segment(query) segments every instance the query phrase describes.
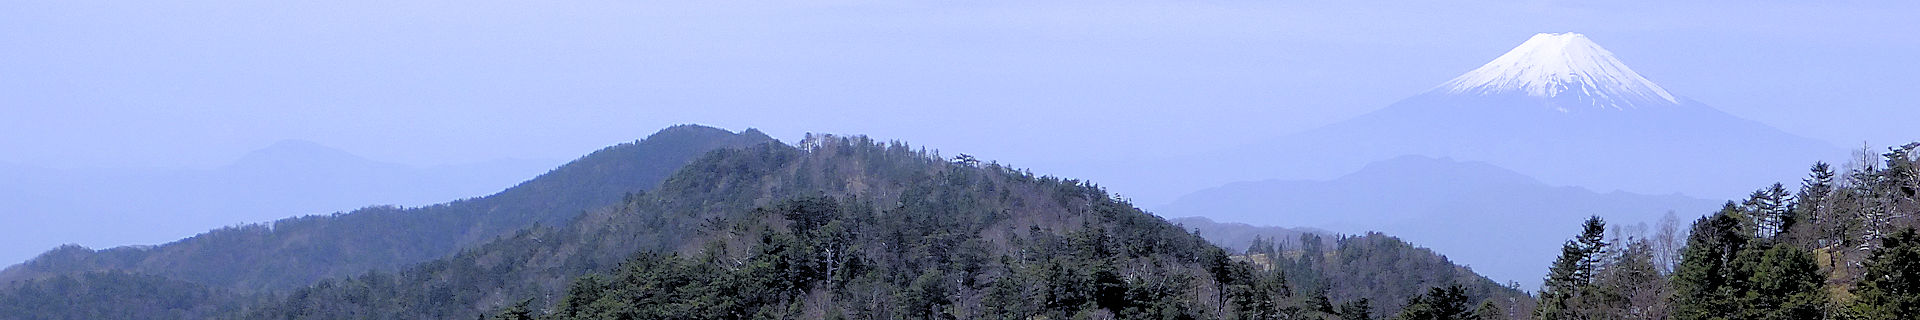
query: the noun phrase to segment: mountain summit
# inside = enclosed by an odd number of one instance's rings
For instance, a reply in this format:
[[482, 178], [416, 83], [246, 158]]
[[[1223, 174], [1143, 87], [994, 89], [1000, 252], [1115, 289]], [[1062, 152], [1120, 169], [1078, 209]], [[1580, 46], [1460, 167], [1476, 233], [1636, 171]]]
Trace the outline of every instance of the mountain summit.
[[[1808, 162], [1838, 158], [1845, 153], [1820, 141], [1805, 138], [1721, 111], [1700, 102], [1675, 95], [1623, 65], [1615, 56], [1578, 33], [1536, 34], [1506, 54], [1428, 91], [1359, 116], [1313, 129], [1220, 151], [1174, 160], [1152, 166], [1188, 169], [1157, 172], [1126, 171], [1127, 176], [1141, 177], [1124, 187], [1139, 193], [1171, 191], [1180, 194], [1237, 181], [1270, 179], [1329, 180], [1373, 162], [1409, 155], [1482, 162], [1524, 174], [1551, 185], [1584, 187], [1602, 193], [1618, 190], [1644, 194], [1680, 193], [1705, 198], [1743, 197], [1751, 188], [1779, 181], [1797, 181]], [[1576, 223], [1583, 216], [1566, 218]]]
[[1580, 33], [1539, 33], [1503, 55], [1480, 67], [1444, 83], [1432, 90], [1436, 93], [1459, 95], [1519, 95], [1546, 99], [1552, 107], [1561, 112], [1573, 112], [1573, 108], [1590, 107], [1618, 110], [1682, 104], [1671, 93], [1629, 68], [1609, 52]]

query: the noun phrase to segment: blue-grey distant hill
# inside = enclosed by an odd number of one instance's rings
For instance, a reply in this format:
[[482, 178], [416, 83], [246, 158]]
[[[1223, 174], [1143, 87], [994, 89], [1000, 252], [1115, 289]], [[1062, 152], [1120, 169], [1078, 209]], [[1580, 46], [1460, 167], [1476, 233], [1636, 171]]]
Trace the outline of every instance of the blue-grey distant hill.
[[1618, 225], [1653, 224], [1670, 211], [1682, 217], [1696, 217], [1716, 210], [1723, 201], [1698, 199], [1679, 195], [1646, 195], [1620, 192], [1598, 193], [1579, 187], [1552, 186], [1529, 177], [1482, 162], [1467, 162], [1419, 156], [1405, 156], [1373, 163], [1356, 172], [1331, 180], [1271, 180], [1233, 183], [1193, 193], [1155, 211], [1162, 216], [1200, 216], [1219, 221], [1278, 226], [1317, 228], [1344, 234], [1363, 234], [1370, 231], [1382, 232], [1434, 250], [1499, 281], [1519, 281], [1524, 289], [1535, 287], [1564, 240], [1576, 234], [1583, 218], [1599, 215]]
[[217, 227], [265, 221], [299, 215], [345, 211], [372, 205], [417, 206], [493, 193], [548, 169], [560, 161], [532, 160], [501, 160], [464, 164], [421, 167], [372, 160], [309, 141], [286, 140], [249, 153], [224, 166], [206, 169], [163, 168], [55, 169], [17, 165], [0, 165], [0, 179], [9, 182], [0, 186], [0, 214], [17, 223], [0, 224], [0, 264], [18, 263], [53, 246], [68, 243], [105, 247], [109, 246], [162, 243]]
[[[71, 245], [55, 248], [24, 263], [0, 270], [0, 284], [51, 275], [111, 270], [154, 275], [243, 292], [274, 290], [306, 285], [322, 279], [359, 274], [371, 270], [388, 270], [450, 255], [460, 250], [533, 225], [560, 225], [583, 213], [652, 189], [685, 164], [713, 150], [776, 142], [771, 138], [752, 128], [740, 133], [709, 127], [687, 125], [670, 127], [641, 140], [604, 148], [495, 194], [420, 207], [376, 206], [327, 215], [331, 210], [306, 212], [307, 216], [222, 228], [157, 246], [130, 246], [97, 250]], [[318, 190], [369, 188], [358, 192], [390, 191], [419, 184], [381, 182], [379, 174], [406, 173], [405, 168], [387, 167], [309, 143], [293, 142], [260, 151], [210, 176], [228, 188], [218, 192], [277, 194], [288, 192], [271, 188], [307, 188]], [[287, 201], [296, 209], [316, 202], [271, 197], [223, 199], [217, 194], [177, 194], [173, 196], [198, 197], [181, 201], [234, 202], [232, 210], [274, 206], [276, 201]], [[88, 223], [52, 217], [25, 224], [8, 224], [6, 228], [74, 229], [88, 227]], [[160, 221], [175, 217], [147, 213], [123, 216]], [[96, 219], [112, 219], [123, 215], [103, 213]], [[40, 239], [73, 239], [56, 235], [43, 235]], [[116, 194], [107, 194], [94, 201], [111, 201]], [[411, 174], [387, 178], [406, 179]]]
[[1612, 54], [1580, 34], [1539, 34], [1503, 56], [1428, 91], [1374, 111], [1325, 126], [1202, 155], [1114, 169], [1135, 178], [1113, 186], [1157, 204], [1178, 195], [1234, 181], [1269, 179], [1326, 179], [1354, 170], [1368, 163], [1405, 155], [1421, 155], [1491, 163], [1557, 185], [1579, 186], [1602, 192], [1617, 190], [1653, 194], [1680, 193], [1698, 197], [1724, 199], [1744, 196], [1755, 188], [1777, 182], [1797, 182], [1812, 162], [1840, 160], [1847, 154], [1842, 149], [1731, 114], [1671, 92], [1630, 69]]

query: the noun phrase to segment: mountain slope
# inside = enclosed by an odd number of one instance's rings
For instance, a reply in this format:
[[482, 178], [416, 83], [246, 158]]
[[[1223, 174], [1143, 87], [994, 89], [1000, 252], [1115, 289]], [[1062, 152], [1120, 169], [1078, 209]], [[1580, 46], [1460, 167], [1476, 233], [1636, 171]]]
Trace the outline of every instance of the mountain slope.
[[1579, 221], [1591, 215], [1601, 215], [1617, 225], [1655, 222], [1670, 211], [1687, 218], [1716, 210], [1721, 202], [1672, 195], [1654, 196], [1618, 192], [1602, 194], [1575, 187], [1554, 187], [1514, 172], [1485, 163], [1407, 156], [1370, 164], [1364, 169], [1336, 179], [1324, 181], [1278, 180], [1233, 183], [1187, 195], [1155, 212], [1176, 216], [1202, 216], [1218, 220], [1270, 225], [1308, 226], [1351, 234], [1380, 231], [1435, 250], [1501, 282], [1516, 281], [1529, 288], [1537, 284], [1547, 265], [1558, 252], [1558, 245]]
[[1522, 95], [1544, 99], [1555, 111], [1568, 112], [1589, 109], [1624, 109], [1669, 107], [1680, 104], [1679, 100], [1665, 89], [1642, 76], [1614, 57], [1612, 53], [1579, 33], [1543, 34], [1536, 35], [1505, 54], [1482, 66], [1445, 83], [1433, 90], [1450, 95]]
[[564, 223], [585, 210], [617, 202], [627, 194], [651, 189], [687, 162], [712, 150], [753, 145], [773, 141], [770, 137], [751, 129], [739, 134], [701, 126], [675, 126], [636, 142], [610, 147], [590, 154], [552, 171], [494, 195], [417, 208], [371, 207], [333, 215], [290, 218], [271, 223], [224, 228], [160, 246], [119, 248], [96, 251], [78, 247], [64, 247], [0, 272], [0, 283], [77, 272], [116, 270], [153, 275], [245, 292], [303, 287], [321, 279], [357, 274], [370, 270], [389, 270], [446, 256], [458, 250], [537, 224], [554, 225]]
[[796, 149], [774, 144], [717, 152], [686, 167], [658, 189], [580, 217], [564, 227], [536, 228], [452, 257], [392, 273], [377, 273], [299, 290], [242, 316], [246, 318], [469, 318], [499, 308], [537, 313], [547, 309], [560, 318], [693, 318], [796, 317], [903, 318], [934, 317], [974, 318], [1171, 317], [1219, 318], [1230, 312], [1277, 315], [1276, 305], [1300, 307], [1312, 292], [1286, 290], [1282, 274], [1230, 261], [1225, 251], [1178, 227], [1130, 206], [1087, 182], [1034, 175], [993, 164], [949, 162], [898, 143], [884, 144], [858, 137], [815, 136]]
[[1602, 191], [1618, 190], [1651, 194], [1681, 193], [1704, 198], [1734, 198], [1744, 195], [1753, 186], [1794, 180], [1808, 162], [1840, 158], [1845, 152], [1830, 145], [1738, 117], [1667, 91], [1626, 67], [1606, 51], [1579, 35], [1542, 35], [1489, 64], [1426, 92], [1354, 118], [1265, 141], [1153, 166], [1172, 169], [1144, 171], [1129, 169], [1129, 176], [1143, 177], [1138, 185], [1174, 195], [1232, 182], [1256, 179], [1326, 179], [1355, 170], [1368, 163], [1408, 154], [1486, 162], [1558, 185], [1580, 186]]
[[1191, 216], [1169, 219], [1170, 222], [1178, 224], [1204, 237], [1210, 242], [1231, 252], [1246, 252], [1255, 242], [1264, 241], [1287, 247], [1299, 248], [1301, 237], [1311, 235], [1326, 238], [1338, 237], [1338, 233], [1315, 228], [1303, 227], [1293, 227], [1257, 226], [1245, 223], [1229, 222], [1219, 222], [1206, 217]]
[[14, 219], [33, 222], [0, 225], [0, 234], [42, 233], [49, 235], [0, 241], [0, 265], [18, 264], [56, 245], [72, 243], [98, 247], [137, 244], [158, 244], [190, 236], [216, 227], [266, 221], [307, 214], [348, 210], [374, 204], [417, 206], [494, 193], [554, 167], [561, 161], [533, 160], [503, 160], [425, 167], [418, 167], [371, 160], [312, 142], [287, 140], [251, 152], [226, 165], [207, 169], [165, 168], [83, 168], [61, 169], [0, 165], [0, 181], [9, 182], [0, 189], [0, 210]]
[[1394, 314], [1400, 310], [1399, 301], [1418, 294], [1425, 288], [1446, 284], [1460, 284], [1475, 297], [1489, 297], [1504, 306], [1528, 299], [1519, 291], [1476, 273], [1473, 269], [1458, 265], [1440, 253], [1405, 242], [1398, 238], [1375, 232], [1356, 236], [1341, 235], [1318, 229], [1257, 226], [1240, 223], [1221, 223], [1202, 217], [1188, 217], [1169, 220], [1196, 232], [1215, 244], [1236, 252], [1246, 252], [1239, 259], [1263, 266], [1270, 266], [1287, 274], [1295, 290], [1324, 291], [1329, 299], [1339, 301], [1370, 300], [1380, 312], [1375, 314]]

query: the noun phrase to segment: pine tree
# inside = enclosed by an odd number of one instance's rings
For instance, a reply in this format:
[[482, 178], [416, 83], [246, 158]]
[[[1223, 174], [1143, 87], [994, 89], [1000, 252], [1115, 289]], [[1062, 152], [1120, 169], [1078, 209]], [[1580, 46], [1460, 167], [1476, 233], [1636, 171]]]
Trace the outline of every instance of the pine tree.
[[1747, 199], [1743, 201], [1741, 207], [1752, 218], [1748, 227], [1757, 237], [1766, 238], [1771, 238], [1789, 226], [1794, 219], [1790, 210], [1793, 200], [1791, 194], [1787, 192], [1782, 184], [1776, 183], [1768, 187], [1754, 191]]
[[1451, 286], [1429, 288], [1425, 294], [1410, 298], [1408, 304], [1395, 319], [1402, 320], [1473, 320], [1473, 313], [1468, 306], [1467, 297], [1464, 291], [1464, 287], [1459, 285], [1449, 285]]
[[1594, 290], [1593, 283], [1594, 277], [1604, 256], [1607, 245], [1604, 239], [1606, 229], [1604, 220], [1594, 215], [1584, 222], [1581, 234], [1563, 245], [1562, 253], [1550, 268], [1549, 273], [1542, 286], [1539, 306], [1534, 313], [1534, 318], [1547, 320], [1566, 319], [1580, 319], [1577, 315], [1583, 313], [1583, 302]]
[[1750, 286], [1742, 299], [1748, 319], [1773, 320], [1816, 319], [1825, 315], [1826, 297], [1820, 287], [1823, 279], [1811, 255], [1804, 250], [1790, 245], [1775, 245], [1765, 251], [1757, 264], [1748, 267], [1753, 270], [1748, 282]]
[[1492, 300], [1485, 300], [1480, 305], [1473, 313], [1473, 319], [1478, 320], [1505, 320], [1507, 319], [1506, 315], [1496, 303]]
[[1729, 202], [1720, 212], [1695, 222], [1686, 246], [1682, 251], [1682, 257], [1672, 276], [1672, 314], [1675, 319], [1686, 320], [1723, 318], [1739, 312], [1736, 300], [1743, 291], [1742, 284], [1747, 277], [1740, 273], [1735, 263], [1736, 258], [1747, 246], [1751, 237], [1743, 231], [1741, 213]]
[[1912, 228], [1908, 228], [1884, 239], [1868, 260], [1865, 279], [1853, 290], [1858, 298], [1850, 309], [1858, 319], [1873, 320], [1920, 319], [1920, 235]]
[[1844, 236], [1844, 222], [1831, 205], [1832, 196], [1835, 191], [1835, 174], [1830, 165], [1824, 162], [1816, 162], [1810, 169], [1809, 176], [1802, 181], [1802, 186], [1795, 196], [1797, 200], [1792, 208], [1793, 216], [1802, 221], [1797, 221], [1789, 228], [1803, 247], [1818, 248], [1834, 245], [1831, 240]]
[[501, 311], [489, 319], [496, 320], [535, 320], [529, 307], [532, 302], [530, 298], [516, 303]]
[[1372, 313], [1373, 311], [1369, 299], [1362, 298], [1354, 301], [1342, 304], [1339, 308], [1339, 315], [1341, 320], [1373, 320]]

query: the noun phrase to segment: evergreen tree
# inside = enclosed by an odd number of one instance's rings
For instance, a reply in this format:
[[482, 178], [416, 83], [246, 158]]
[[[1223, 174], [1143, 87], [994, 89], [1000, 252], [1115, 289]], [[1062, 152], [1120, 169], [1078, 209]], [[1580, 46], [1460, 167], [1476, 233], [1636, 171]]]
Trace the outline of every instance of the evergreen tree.
[[1752, 271], [1749, 282], [1750, 286], [1742, 299], [1746, 319], [1773, 320], [1816, 319], [1825, 315], [1826, 297], [1821, 289], [1822, 277], [1811, 255], [1802, 249], [1788, 245], [1775, 245], [1765, 251], [1757, 264], [1749, 267]]
[[1682, 251], [1682, 258], [1672, 276], [1672, 288], [1674, 295], [1672, 302], [1672, 314], [1675, 319], [1686, 320], [1723, 318], [1738, 313], [1737, 299], [1744, 288], [1742, 283], [1748, 278], [1737, 269], [1735, 261], [1740, 252], [1745, 249], [1751, 237], [1743, 231], [1741, 213], [1729, 202], [1720, 212], [1695, 222], [1686, 245]]
[[1907, 228], [1889, 237], [1883, 239], [1880, 247], [1876, 249], [1868, 260], [1865, 279], [1853, 289], [1857, 298], [1850, 311], [1859, 319], [1872, 320], [1920, 319], [1920, 235], [1912, 228]]
[[1362, 298], [1354, 301], [1342, 304], [1339, 308], [1339, 315], [1341, 320], [1372, 320], [1372, 314], [1373, 310], [1368, 299]]
[[1809, 176], [1802, 181], [1802, 186], [1795, 196], [1797, 200], [1792, 207], [1793, 216], [1802, 221], [1795, 221], [1787, 230], [1795, 235], [1796, 243], [1808, 248], [1818, 248], [1833, 245], [1830, 240], [1844, 236], [1844, 218], [1837, 215], [1831, 204], [1835, 190], [1835, 173], [1826, 162], [1816, 162], [1810, 169]]
[[1444, 287], [1432, 287], [1424, 294], [1410, 298], [1407, 305], [1395, 319], [1400, 320], [1470, 320], [1474, 318], [1473, 311], [1469, 309], [1464, 287], [1459, 285], [1452, 285]]
[[489, 319], [493, 320], [535, 320], [529, 307], [532, 302], [530, 298], [516, 303], [503, 310]]
[[1563, 245], [1562, 253], [1550, 268], [1549, 273], [1542, 286], [1539, 306], [1534, 313], [1535, 318], [1548, 320], [1565, 319], [1580, 319], [1579, 314], [1586, 312], [1589, 307], [1585, 300], [1591, 299], [1595, 295], [1593, 281], [1607, 245], [1604, 238], [1606, 228], [1603, 219], [1594, 215], [1584, 222], [1581, 234]]
[[1768, 187], [1754, 191], [1748, 198], [1742, 202], [1742, 207], [1751, 218], [1749, 228], [1757, 237], [1770, 239], [1791, 225], [1794, 218], [1790, 209], [1793, 202], [1792, 195], [1779, 183], [1775, 183]]
[[1507, 320], [1507, 314], [1492, 300], [1485, 300], [1480, 305], [1473, 313], [1472, 319], [1479, 320]]

